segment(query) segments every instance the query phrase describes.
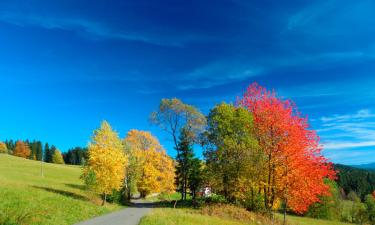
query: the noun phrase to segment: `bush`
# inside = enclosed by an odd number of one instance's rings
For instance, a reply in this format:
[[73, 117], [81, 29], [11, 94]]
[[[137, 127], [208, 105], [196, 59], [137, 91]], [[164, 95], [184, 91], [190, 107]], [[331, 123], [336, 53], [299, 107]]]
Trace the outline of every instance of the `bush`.
[[107, 202], [121, 204], [122, 202], [122, 191], [113, 190], [111, 195], [107, 195]]
[[241, 205], [243, 205], [247, 210], [252, 211], [261, 212], [265, 211], [264, 202], [264, 197], [262, 194], [254, 193], [256, 194], [253, 194], [250, 193], [246, 195], [246, 197], [242, 203], [241, 201]]
[[0, 142], [0, 154], [3, 153], [4, 154], [8, 153], [8, 150], [6, 145], [2, 142]]
[[209, 197], [206, 197], [205, 200], [206, 203], [227, 203], [227, 201], [224, 196], [215, 194], [213, 194]]
[[201, 209], [201, 214], [206, 215], [213, 216], [225, 219], [235, 220], [247, 223], [251, 222], [251, 224], [255, 224], [266, 225], [272, 224], [276, 225], [278, 224], [282, 224], [279, 220], [275, 220], [271, 219], [270, 218], [260, 214], [256, 214], [252, 212], [250, 212], [245, 209], [241, 207], [229, 204], [213, 204], [206, 206]]
[[308, 211], [306, 215], [313, 218], [332, 220], [339, 220], [341, 215], [340, 213], [342, 204], [341, 206], [340, 192], [337, 185], [335, 181], [326, 180], [325, 183], [329, 185], [330, 189], [330, 195], [328, 196], [324, 196], [320, 198], [321, 201], [314, 204], [310, 206]]
[[365, 204], [367, 212], [368, 217], [368, 221], [369, 221], [371, 225], [375, 225], [375, 198], [371, 195], [367, 195], [365, 198]]

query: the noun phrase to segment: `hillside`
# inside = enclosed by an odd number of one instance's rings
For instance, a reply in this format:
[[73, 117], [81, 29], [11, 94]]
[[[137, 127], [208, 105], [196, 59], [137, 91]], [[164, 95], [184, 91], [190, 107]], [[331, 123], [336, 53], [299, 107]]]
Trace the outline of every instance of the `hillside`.
[[337, 183], [344, 191], [347, 195], [351, 191], [355, 191], [362, 199], [368, 194], [372, 193], [373, 190], [375, 190], [375, 171], [355, 168], [350, 166], [347, 166], [339, 164], [335, 164], [334, 167], [338, 172], [338, 178]]
[[375, 170], [375, 161], [374, 163], [364, 164], [352, 166], [358, 168], [371, 170]]
[[[82, 182], [79, 178], [81, 171], [80, 167], [44, 163], [42, 164], [38, 161], [28, 160], [8, 155], [0, 154], [0, 194], [1, 198], [0, 205], [0, 224], [7, 222], [14, 223], [26, 224], [49, 224], [53, 225], [64, 224], [73, 224], [91, 217], [109, 212], [117, 209], [119, 206], [109, 205], [102, 207], [95, 203], [97, 199], [84, 190]], [[41, 176], [41, 168], [43, 168], [44, 177]]]

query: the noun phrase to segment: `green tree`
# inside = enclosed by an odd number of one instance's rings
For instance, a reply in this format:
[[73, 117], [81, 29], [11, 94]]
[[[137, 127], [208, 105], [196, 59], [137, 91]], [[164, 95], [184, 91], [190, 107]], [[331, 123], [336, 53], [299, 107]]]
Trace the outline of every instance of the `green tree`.
[[364, 202], [366, 207], [368, 217], [368, 221], [369, 221], [371, 225], [375, 225], [375, 198], [371, 195], [367, 195]]
[[327, 196], [320, 197], [320, 202], [315, 203], [309, 207], [309, 209], [307, 213], [307, 216], [320, 219], [337, 220], [341, 219], [340, 218], [341, 202], [340, 196], [340, 192], [336, 182], [332, 181], [333, 180], [326, 179], [325, 181], [329, 186], [331, 195]]
[[53, 154], [52, 159], [52, 163], [59, 164], [65, 164], [64, 160], [63, 159], [62, 155], [60, 151], [56, 149]]
[[202, 187], [203, 179], [204, 175], [203, 177], [202, 162], [197, 158], [193, 158], [190, 163], [190, 169], [188, 177], [188, 185], [192, 195], [192, 199], [195, 200], [197, 191]]
[[52, 155], [53, 155], [50, 148], [48, 143], [46, 143], [44, 149], [44, 161], [48, 163], [52, 162]]
[[262, 165], [262, 155], [258, 148], [257, 141], [253, 132], [253, 118], [251, 113], [246, 109], [242, 107], [236, 107], [230, 104], [222, 103], [212, 108], [208, 116], [208, 129], [205, 135], [205, 150], [204, 154], [206, 158], [207, 168], [212, 176], [212, 184], [216, 190], [222, 193], [228, 201], [244, 200], [251, 192], [256, 193], [260, 174], [262, 169], [259, 165]]
[[37, 141], [36, 146], [36, 158], [38, 161], [42, 161], [43, 159], [43, 150], [41, 141]]
[[188, 185], [188, 179], [192, 169], [192, 162], [194, 158], [194, 154], [192, 146], [192, 143], [188, 129], [183, 128], [179, 138], [177, 150], [176, 163], [177, 161], [176, 170], [176, 184], [178, 189], [181, 194], [181, 200], [186, 200], [187, 191]]

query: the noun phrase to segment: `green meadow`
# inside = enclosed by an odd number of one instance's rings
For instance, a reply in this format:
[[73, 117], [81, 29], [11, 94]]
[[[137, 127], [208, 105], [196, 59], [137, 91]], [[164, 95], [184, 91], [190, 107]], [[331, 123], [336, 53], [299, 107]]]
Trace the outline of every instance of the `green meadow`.
[[80, 180], [81, 168], [77, 166], [60, 165], [47, 163], [41, 163], [38, 161], [29, 160], [5, 154], [0, 154], [0, 224], [28, 224], [32, 225], [37, 224], [45, 224], [58, 225], [73, 224], [95, 216], [103, 214], [119, 209], [121, 206], [108, 204], [104, 207], [100, 206], [100, 201], [96, 196], [85, 190], [82, 181]]

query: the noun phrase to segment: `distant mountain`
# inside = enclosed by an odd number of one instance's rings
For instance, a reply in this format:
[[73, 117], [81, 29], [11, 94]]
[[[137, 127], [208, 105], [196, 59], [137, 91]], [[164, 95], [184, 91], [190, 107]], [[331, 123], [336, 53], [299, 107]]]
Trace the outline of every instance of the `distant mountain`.
[[363, 169], [374, 170], [375, 170], [375, 161], [374, 163], [364, 164], [351, 166], [354, 167]]

